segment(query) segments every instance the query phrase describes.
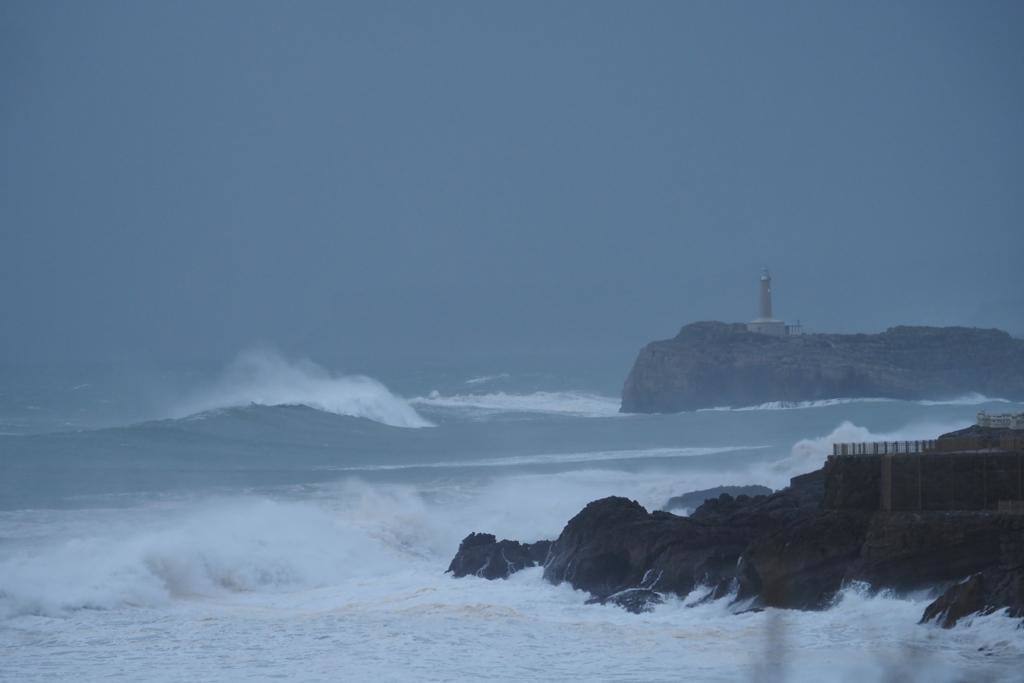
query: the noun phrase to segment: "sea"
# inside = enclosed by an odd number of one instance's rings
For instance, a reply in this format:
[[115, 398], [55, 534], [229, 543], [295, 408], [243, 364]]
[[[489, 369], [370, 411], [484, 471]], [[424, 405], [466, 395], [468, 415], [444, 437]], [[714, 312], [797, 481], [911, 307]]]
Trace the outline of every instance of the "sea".
[[671, 415], [620, 415], [618, 393], [631, 357], [618, 358], [604, 374], [497, 360], [427, 364], [368, 375], [256, 348], [222, 365], [144, 372], [95, 365], [0, 368], [0, 680], [240, 680], [365, 681], [440, 680], [775, 681], [1019, 681], [1024, 679], [1024, 629], [1003, 613], [972, 617], [950, 630], [917, 622], [933, 594], [877, 592], [864, 585], [848, 585], [827, 611], [744, 611], [727, 599], [703, 603], [704, 587], [636, 616], [614, 606], [588, 605], [586, 593], [545, 582], [538, 566], [496, 582], [444, 573], [462, 538], [474, 530], [521, 541], [552, 539], [587, 502], [609, 495], [628, 496], [653, 511], [680, 493], [725, 484], [787, 485], [790, 477], [820, 467], [835, 441], [920, 439], [970, 425], [977, 411], [1023, 410], [1024, 405], [975, 394], [914, 401], [836, 398], [813, 402], [728, 406]]

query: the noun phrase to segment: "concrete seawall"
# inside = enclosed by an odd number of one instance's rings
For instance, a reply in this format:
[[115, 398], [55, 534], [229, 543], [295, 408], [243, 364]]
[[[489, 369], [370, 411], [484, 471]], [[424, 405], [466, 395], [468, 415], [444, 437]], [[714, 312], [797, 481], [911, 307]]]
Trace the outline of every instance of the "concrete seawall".
[[1004, 510], [1014, 510], [1012, 502], [1024, 500], [1024, 453], [987, 450], [955, 452], [935, 451], [915, 454], [859, 455], [832, 455], [825, 464], [825, 493], [823, 505], [826, 509], [912, 511], [999, 510], [1001, 502]]

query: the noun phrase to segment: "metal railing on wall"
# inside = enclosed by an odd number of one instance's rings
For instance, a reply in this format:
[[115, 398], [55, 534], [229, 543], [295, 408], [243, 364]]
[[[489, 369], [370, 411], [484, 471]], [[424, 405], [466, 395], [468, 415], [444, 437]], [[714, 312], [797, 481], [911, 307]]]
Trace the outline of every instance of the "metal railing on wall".
[[909, 454], [989, 450], [1024, 451], [1024, 437], [1013, 436], [996, 438], [990, 437], [950, 437], [941, 439], [850, 443], [833, 443], [833, 455], [838, 456]]
[[833, 444], [833, 455], [839, 456], [858, 455], [877, 455], [921, 453], [936, 450], [936, 440], [908, 440], [908, 441], [841, 443]]

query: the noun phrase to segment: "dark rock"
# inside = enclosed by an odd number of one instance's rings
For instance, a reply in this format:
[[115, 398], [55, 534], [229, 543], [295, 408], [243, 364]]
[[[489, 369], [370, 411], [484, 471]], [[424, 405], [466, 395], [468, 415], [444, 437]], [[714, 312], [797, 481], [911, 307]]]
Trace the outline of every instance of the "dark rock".
[[471, 533], [462, 542], [447, 571], [457, 577], [473, 575], [488, 579], [506, 578], [516, 571], [543, 563], [552, 542], [540, 541], [530, 544], [523, 544], [516, 541], [507, 540], [497, 541], [493, 534]]
[[1000, 330], [957, 327], [894, 327], [881, 334], [814, 334], [778, 337], [748, 332], [744, 324], [701, 322], [684, 326], [674, 339], [652, 342], [641, 350], [626, 380], [623, 391], [621, 411], [635, 413], [663, 413], [719, 406], [743, 406], [775, 401], [806, 401], [840, 397], [882, 397], [914, 399], [961, 395], [972, 391], [1012, 399], [1024, 399], [1024, 342]]
[[815, 496], [813, 478], [805, 488], [789, 488], [770, 496], [732, 498], [728, 493], [706, 501], [689, 517], [680, 517], [664, 512], [649, 513], [635, 501], [617, 497], [607, 498], [590, 503], [568, 523], [552, 546], [545, 567], [545, 578], [554, 583], [567, 581], [575, 588], [588, 591], [602, 598], [630, 588], [645, 588], [685, 595], [699, 585], [712, 585], [737, 579], [737, 561], [744, 550], [754, 539], [817, 511], [820, 495]]
[[989, 614], [1005, 607], [1011, 617], [1024, 617], [1024, 567], [1006, 568], [994, 567], [975, 574], [952, 586], [926, 608], [921, 619], [921, 623], [934, 621], [944, 628], [952, 628], [961, 618], [974, 614]]
[[1013, 536], [1024, 534], [1024, 518], [985, 512], [905, 512], [873, 515], [863, 536], [861, 551], [856, 561], [851, 563], [848, 574], [849, 578], [904, 591], [917, 589], [956, 580], [999, 564], [1003, 555], [1003, 544]]
[[717, 498], [722, 494], [728, 494], [732, 496], [747, 496], [751, 497], [768, 495], [773, 492], [769, 487], [756, 485], [749, 485], [745, 486], [720, 486], [713, 488], [689, 492], [670, 498], [662, 508], [668, 511], [685, 509], [693, 511], [708, 499]]
[[[843, 473], [839, 464], [793, 478], [787, 488], [767, 496], [733, 496], [725, 493], [705, 501], [687, 518], [660, 511], [650, 513], [635, 501], [615, 496], [592, 502], [571, 519], [555, 541], [524, 545], [513, 541], [497, 541], [491, 534], [472, 534], [463, 541], [449, 569], [456, 577], [471, 574], [494, 579], [542, 562], [545, 579], [554, 583], [569, 582], [574, 588], [591, 592], [594, 602], [615, 604], [634, 612], [649, 611], [667, 594], [685, 596], [698, 586], [709, 586], [705, 601], [731, 596], [753, 608], [768, 606], [818, 610], [830, 605], [838, 591], [849, 582], [863, 581], [878, 589], [913, 590], [955, 583], [924, 612], [923, 621], [936, 620], [948, 627], [967, 614], [1008, 608], [1011, 616], [1024, 617], [1024, 515], [985, 511], [883, 513], [871, 508], [872, 496], [855, 492], [865, 482], [858, 468]], [[847, 501], [852, 507], [829, 509], [825, 501]]]
[[937, 619], [942, 628], [952, 628], [960, 618], [983, 611], [986, 607], [985, 590], [985, 583], [982, 573], [978, 573], [951, 587], [926, 608], [921, 619], [921, 624]]
[[826, 607], [843, 584], [849, 565], [858, 558], [870, 517], [868, 512], [827, 511], [822, 513], [806, 514], [796, 518], [792, 522], [753, 541], [740, 560], [739, 598], [757, 597], [760, 605], [806, 609], [818, 609]]
[[989, 447], [998, 447], [1001, 439], [1008, 437], [1011, 438], [1020, 438], [1020, 431], [1007, 428], [999, 428], [987, 427], [974, 424], [965, 428], [940, 435], [937, 439], [941, 440], [965, 438], [976, 439], [978, 448]]
[[635, 614], [653, 611], [654, 607], [664, 602], [663, 596], [653, 590], [641, 588], [633, 588], [618, 592], [603, 598], [595, 597], [587, 600], [586, 604], [613, 604]]
[[840, 509], [874, 511], [879, 509], [881, 500], [881, 456], [865, 455], [837, 456], [829, 458], [823, 469], [824, 483], [823, 499], [822, 506], [827, 509]]
[[624, 498], [612, 497], [590, 503], [568, 523], [551, 548], [543, 576], [553, 583], [568, 582], [574, 587], [604, 598], [625, 589], [643, 587], [685, 594], [708, 575], [716, 578], [723, 567], [730, 564], [746, 544], [746, 535], [742, 529], [721, 529], [663, 512], [649, 513], [637, 503]]

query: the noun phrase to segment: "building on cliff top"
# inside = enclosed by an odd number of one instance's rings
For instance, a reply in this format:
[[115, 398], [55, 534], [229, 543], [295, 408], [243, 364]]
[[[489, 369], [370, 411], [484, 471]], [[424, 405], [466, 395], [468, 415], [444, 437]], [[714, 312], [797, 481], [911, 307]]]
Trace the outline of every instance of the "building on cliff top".
[[801, 334], [802, 328], [799, 322], [795, 325], [787, 325], [784, 321], [773, 318], [772, 307], [771, 275], [768, 269], [764, 267], [760, 280], [760, 316], [747, 324], [747, 331], [774, 336], [787, 336]]
[[997, 429], [1024, 430], [1024, 412], [1013, 414], [989, 414], [983, 411], [977, 413], [977, 426], [986, 428]]

